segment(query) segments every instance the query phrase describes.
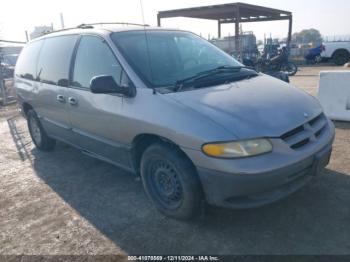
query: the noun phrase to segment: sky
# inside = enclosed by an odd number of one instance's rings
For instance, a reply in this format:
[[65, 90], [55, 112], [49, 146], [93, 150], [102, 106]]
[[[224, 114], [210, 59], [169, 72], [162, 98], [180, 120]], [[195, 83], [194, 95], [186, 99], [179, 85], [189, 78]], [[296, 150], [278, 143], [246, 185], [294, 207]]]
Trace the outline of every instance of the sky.
[[[65, 27], [74, 27], [82, 23], [105, 22], [126, 22], [143, 23], [140, 0], [67, 0], [12, 0], [8, 1], [2, 0], [1, 7], [2, 11], [0, 17], [0, 39], [25, 41], [25, 31], [32, 32], [35, 26], [49, 25], [53, 23], [54, 29], [61, 29], [60, 13], [63, 13]], [[293, 12], [293, 32], [297, 32], [303, 29], [316, 28], [325, 36], [350, 36], [350, 0], [238, 0], [241, 2], [275, 8]], [[157, 22], [156, 15], [157, 11], [236, 2], [233, 0], [229, 1], [224, 0], [142, 0], [143, 10], [145, 23], [155, 26]], [[162, 20], [162, 26], [188, 30], [201, 35], [206, 38], [217, 35], [217, 21], [185, 18], [168, 18]], [[273, 21], [275, 22], [243, 23], [243, 31], [253, 31], [258, 39], [263, 39], [264, 35], [279, 38], [287, 37], [288, 21]], [[234, 35], [234, 24], [224, 24], [222, 30], [222, 36]]]

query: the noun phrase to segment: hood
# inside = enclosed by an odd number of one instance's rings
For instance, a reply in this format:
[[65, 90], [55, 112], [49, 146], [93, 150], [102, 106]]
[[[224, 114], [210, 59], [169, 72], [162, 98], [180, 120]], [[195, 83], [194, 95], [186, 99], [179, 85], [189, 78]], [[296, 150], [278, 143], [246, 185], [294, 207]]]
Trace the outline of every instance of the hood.
[[229, 131], [239, 139], [245, 139], [263, 137], [278, 137], [285, 133], [310, 120], [322, 112], [322, 108], [316, 99], [303, 91], [277, 79], [264, 75], [250, 79], [223, 85], [168, 94], [178, 102], [188, 107], [209, 118]]

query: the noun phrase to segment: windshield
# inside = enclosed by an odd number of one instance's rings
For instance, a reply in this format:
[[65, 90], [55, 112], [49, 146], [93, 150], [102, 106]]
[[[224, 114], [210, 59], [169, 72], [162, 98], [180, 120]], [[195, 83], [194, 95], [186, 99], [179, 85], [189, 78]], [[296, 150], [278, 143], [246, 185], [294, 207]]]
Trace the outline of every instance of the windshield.
[[174, 86], [178, 80], [193, 76], [201, 72], [214, 69], [221, 66], [243, 66], [226, 53], [200, 37], [192, 33], [180, 31], [146, 30], [148, 31], [139, 31], [117, 32], [110, 35], [113, 41], [135, 71], [137, 71], [150, 87], [161, 87]]

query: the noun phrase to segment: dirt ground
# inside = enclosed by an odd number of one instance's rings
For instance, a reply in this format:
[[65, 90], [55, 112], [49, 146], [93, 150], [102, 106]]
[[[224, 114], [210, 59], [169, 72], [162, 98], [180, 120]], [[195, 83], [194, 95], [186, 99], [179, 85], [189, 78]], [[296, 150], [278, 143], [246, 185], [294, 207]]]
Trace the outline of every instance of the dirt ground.
[[[298, 192], [274, 204], [251, 210], [228, 210], [211, 207], [201, 219], [186, 223], [169, 219], [159, 214], [147, 199], [144, 193], [139, 179], [113, 166], [91, 158], [66, 145], [59, 143], [55, 151], [48, 153], [39, 152], [33, 145], [28, 134], [25, 120], [19, 116], [15, 105], [0, 108], [0, 254], [70, 255], [89, 254], [264, 254], [350, 254], [350, 123], [336, 123], [336, 137], [331, 161], [324, 173]], [[300, 70], [296, 76], [291, 78], [292, 83], [315, 95], [317, 91], [318, 74], [320, 70], [334, 70], [340, 68], [305, 67]]]

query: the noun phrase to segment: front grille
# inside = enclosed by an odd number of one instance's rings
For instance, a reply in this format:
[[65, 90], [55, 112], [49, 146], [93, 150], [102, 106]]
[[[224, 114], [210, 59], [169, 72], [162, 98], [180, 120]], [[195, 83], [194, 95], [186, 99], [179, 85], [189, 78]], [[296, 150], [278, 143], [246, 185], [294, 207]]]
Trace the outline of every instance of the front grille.
[[297, 127], [283, 134], [280, 138], [285, 142], [293, 149], [297, 150], [302, 148], [307, 145], [311, 142], [316, 140], [321, 137], [325, 128], [326, 128], [327, 120], [323, 113], [312, 119], [304, 124]]
[[300, 126], [290, 131], [289, 131], [281, 136], [282, 139], [284, 140], [290, 138], [288, 137], [292, 137], [292, 136], [301, 132], [304, 130], [304, 126], [302, 126], [304, 125]]
[[298, 142], [295, 144], [291, 145], [291, 148], [296, 149], [300, 148], [301, 147], [302, 147], [310, 142], [310, 139], [308, 138], [303, 140], [299, 142]]

